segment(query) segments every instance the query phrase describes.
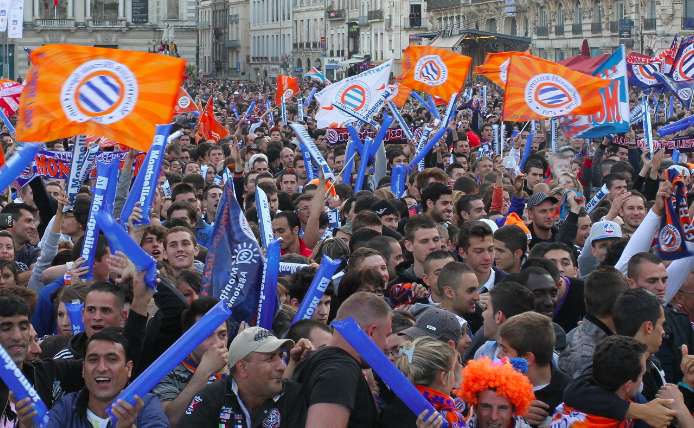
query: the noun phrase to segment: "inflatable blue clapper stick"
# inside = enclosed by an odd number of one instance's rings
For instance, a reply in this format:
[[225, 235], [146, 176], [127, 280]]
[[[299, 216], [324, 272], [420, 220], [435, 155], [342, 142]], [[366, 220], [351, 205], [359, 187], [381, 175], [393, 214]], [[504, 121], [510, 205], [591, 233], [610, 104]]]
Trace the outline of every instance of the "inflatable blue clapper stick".
[[[343, 320], [334, 320], [331, 325], [349, 344], [361, 357], [364, 362], [368, 365], [415, 415], [419, 415], [424, 411], [428, 411], [430, 415], [436, 412], [432, 406], [419, 392], [402, 373], [399, 369], [394, 366], [376, 345], [362, 330], [354, 319], [350, 317]], [[442, 426], [447, 428], [448, 422], [444, 421]]]
[[17, 151], [5, 164], [0, 170], [0, 192], [4, 192], [7, 187], [19, 176], [25, 168], [31, 165], [34, 160], [35, 156], [42, 147], [42, 144], [31, 143], [33, 144], [26, 144]]
[[257, 318], [257, 325], [267, 329], [271, 329], [278, 303], [277, 298], [277, 280], [280, 268], [280, 253], [281, 248], [279, 239], [271, 241], [267, 248], [266, 259], [262, 276], [259, 302]]
[[[48, 422], [49, 416], [47, 407], [31, 384], [3, 347], [0, 344], [0, 377], [7, 387], [13, 394], [16, 401], [20, 401], [28, 397], [31, 399], [36, 415], [33, 419], [35, 426], [42, 427], [46, 426]], [[5, 405], [9, 406], [9, 403]]]
[[292, 321], [292, 325], [301, 320], [306, 319], [311, 319], [317, 306], [330, 283], [333, 276], [341, 263], [340, 259], [333, 260], [329, 257], [324, 255], [321, 260], [320, 266], [315, 274], [310, 286], [295, 316]]

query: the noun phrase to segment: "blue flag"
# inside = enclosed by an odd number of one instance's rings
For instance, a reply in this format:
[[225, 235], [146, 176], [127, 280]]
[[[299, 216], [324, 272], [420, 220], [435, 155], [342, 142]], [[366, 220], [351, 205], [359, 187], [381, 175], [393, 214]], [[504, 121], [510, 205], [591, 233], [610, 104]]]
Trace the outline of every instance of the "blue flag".
[[237, 321], [253, 321], [258, 307], [259, 292], [264, 261], [260, 251], [260, 247], [252, 232], [236, 198], [232, 180], [225, 184], [224, 192], [220, 201], [214, 225], [212, 242], [208, 249], [201, 287], [201, 294], [213, 296], [227, 301], [229, 307], [233, 312], [233, 318]]

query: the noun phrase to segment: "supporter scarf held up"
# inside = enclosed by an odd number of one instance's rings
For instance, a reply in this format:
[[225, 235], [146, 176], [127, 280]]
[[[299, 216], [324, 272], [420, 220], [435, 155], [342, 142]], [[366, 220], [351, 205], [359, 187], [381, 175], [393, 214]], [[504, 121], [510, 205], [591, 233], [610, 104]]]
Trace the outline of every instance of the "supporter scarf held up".
[[682, 177], [676, 169], [672, 168], [667, 170], [667, 179], [673, 184], [674, 194], [674, 198], [665, 198], [664, 203], [664, 214], [661, 219], [661, 226], [657, 237], [658, 247], [658, 254], [661, 259], [670, 260], [674, 260], [690, 256], [691, 254], [687, 249], [685, 241], [694, 242], [694, 226], [692, 225], [688, 210], [686, 194], [686, 185]]
[[459, 411], [455, 404], [455, 402], [450, 396], [428, 387], [417, 384], [416, 388], [434, 407], [445, 419], [451, 428], [462, 428], [467, 427], [463, 416]]

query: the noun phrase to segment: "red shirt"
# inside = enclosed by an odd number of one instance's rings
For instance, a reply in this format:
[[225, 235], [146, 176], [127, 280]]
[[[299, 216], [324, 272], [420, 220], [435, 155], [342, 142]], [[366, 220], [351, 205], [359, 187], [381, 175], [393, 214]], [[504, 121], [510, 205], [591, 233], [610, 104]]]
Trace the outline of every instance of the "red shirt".
[[[311, 257], [312, 253], [312, 249], [306, 246], [305, 241], [304, 243], [303, 239], [299, 238], [299, 254], [302, 256], [307, 257]], [[283, 249], [281, 249], [281, 255], [283, 255], [287, 254], [287, 250]]]

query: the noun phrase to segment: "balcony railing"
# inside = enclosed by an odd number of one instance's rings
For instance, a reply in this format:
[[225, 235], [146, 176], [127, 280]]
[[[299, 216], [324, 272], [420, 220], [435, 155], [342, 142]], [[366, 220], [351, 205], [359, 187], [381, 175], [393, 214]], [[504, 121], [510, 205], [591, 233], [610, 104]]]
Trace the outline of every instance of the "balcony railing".
[[642, 28], [647, 31], [656, 29], [656, 18], [645, 18], [643, 23], [644, 27]]
[[609, 24], [609, 29], [610, 33], [618, 33], [619, 29], [619, 23], [616, 21], [611, 21]]
[[591, 33], [594, 34], [600, 34], [602, 31], [602, 24], [599, 22], [595, 22], [591, 23]]
[[371, 10], [369, 11], [368, 12], [368, 20], [371, 21], [376, 21], [383, 20], [383, 10]]
[[121, 19], [112, 19], [92, 18], [89, 22], [89, 27], [108, 28], [119, 28], [126, 27], [126, 21]]
[[536, 35], [539, 37], [547, 37], [549, 33], [548, 31], [548, 27], [546, 26], [538, 26], [536, 29]]
[[580, 23], [576, 23], [572, 24], [572, 34], [575, 35], [581, 35], [582, 33], [582, 24]]
[[694, 17], [683, 17], [682, 20], [682, 29], [687, 30], [694, 30]]
[[36, 19], [34, 22], [35, 26], [41, 28], [56, 28], [60, 29], [71, 28], [75, 27], [75, 19]]
[[555, 34], [558, 36], [564, 35], [564, 25], [555, 25]]
[[344, 9], [330, 9], [326, 12], [327, 16], [327, 20], [344, 20], [346, 15]]

